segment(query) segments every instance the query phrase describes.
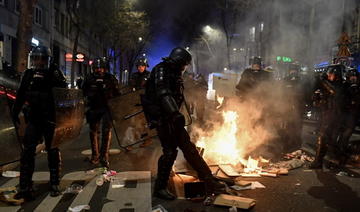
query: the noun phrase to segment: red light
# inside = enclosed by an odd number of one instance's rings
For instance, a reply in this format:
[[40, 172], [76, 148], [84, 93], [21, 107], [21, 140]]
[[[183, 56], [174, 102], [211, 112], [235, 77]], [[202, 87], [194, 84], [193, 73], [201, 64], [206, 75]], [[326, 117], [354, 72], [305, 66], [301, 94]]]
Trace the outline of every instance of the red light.
[[[7, 93], [7, 97], [14, 100], [16, 99], [16, 96], [11, 94]], [[0, 91], [0, 95], [5, 95], [5, 91]]]

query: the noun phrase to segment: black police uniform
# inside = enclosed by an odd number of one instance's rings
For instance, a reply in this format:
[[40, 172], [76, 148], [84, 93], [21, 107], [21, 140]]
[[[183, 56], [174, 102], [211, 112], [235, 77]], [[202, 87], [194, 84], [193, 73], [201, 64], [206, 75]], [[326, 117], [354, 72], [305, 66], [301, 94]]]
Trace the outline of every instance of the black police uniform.
[[150, 76], [150, 72], [146, 70], [145, 71], [141, 73], [142, 72], [136, 72], [131, 75], [130, 83], [131, 87], [137, 90], [144, 88], [145, 88], [146, 83]]
[[343, 117], [344, 117], [342, 125], [338, 142], [339, 152], [340, 156], [339, 161], [339, 165], [345, 165], [347, 160], [351, 153], [351, 145], [350, 138], [355, 128], [360, 116], [360, 88], [359, 83], [347, 83], [346, 90], [346, 94], [345, 109]]
[[322, 98], [320, 101], [320, 109], [322, 114], [322, 118], [320, 124], [319, 135], [317, 139], [317, 146], [315, 159], [309, 168], [322, 168], [323, 158], [325, 157], [327, 150], [329, 144], [334, 144], [338, 136], [342, 121], [341, 119], [343, 116], [345, 96], [345, 88], [340, 76], [338, 76], [338, 80], [332, 82], [326, 79], [320, 79], [319, 84]]
[[[32, 69], [27, 69], [24, 73], [17, 93], [17, 97], [14, 105], [13, 112], [14, 119], [18, 119], [18, 115], [26, 101], [28, 105], [28, 111], [27, 118], [28, 122], [23, 140], [23, 150], [20, 162], [20, 190], [24, 192], [29, 192], [32, 188], [32, 176], [34, 171], [36, 147], [40, 140], [44, 137], [46, 148], [48, 155], [48, 165], [50, 172], [50, 184], [53, 186], [59, 185], [59, 178], [61, 162], [60, 152], [58, 148], [51, 148], [51, 143], [53, 139], [55, 127], [55, 106], [52, 92], [52, 88], [57, 87], [66, 88], [67, 86], [66, 80], [61, 71], [53, 67], [49, 69], [38, 70]], [[51, 195], [55, 196], [58, 194], [53, 194]]]
[[[109, 166], [108, 159], [109, 161], [109, 151], [111, 139], [111, 119], [109, 109], [107, 103], [109, 99], [119, 95], [119, 91], [118, 82], [114, 75], [105, 72], [104, 75], [100, 75], [96, 72], [91, 74], [84, 80], [82, 88], [84, 95], [86, 99], [88, 109], [86, 112], [86, 118], [90, 128], [90, 136], [92, 152], [92, 157], [91, 162], [96, 164], [100, 161], [105, 167]], [[102, 120], [102, 141], [100, 153], [100, 159], [99, 155], [100, 125]]]
[[154, 67], [146, 86], [145, 96], [142, 96], [142, 102], [146, 116], [150, 123], [156, 126], [163, 150], [163, 153], [158, 162], [158, 172], [155, 187], [154, 195], [164, 199], [174, 199], [175, 197], [170, 193], [166, 189], [171, 169], [177, 156], [177, 148], [179, 147], [182, 151], [186, 160], [197, 172], [200, 179], [205, 181], [207, 186], [208, 192], [212, 192], [217, 185], [213, 178], [210, 170], [203, 158], [199, 154], [195, 145], [191, 142], [188, 134], [184, 127], [185, 123], [184, 117], [179, 111], [184, 99], [183, 90], [184, 90], [182, 76], [181, 63], [184, 65], [181, 61], [182, 57], [188, 57], [187, 62], [191, 62], [191, 55], [185, 49], [179, 48], [175, 48], [168, 58], [164, 58], [164, 61]]

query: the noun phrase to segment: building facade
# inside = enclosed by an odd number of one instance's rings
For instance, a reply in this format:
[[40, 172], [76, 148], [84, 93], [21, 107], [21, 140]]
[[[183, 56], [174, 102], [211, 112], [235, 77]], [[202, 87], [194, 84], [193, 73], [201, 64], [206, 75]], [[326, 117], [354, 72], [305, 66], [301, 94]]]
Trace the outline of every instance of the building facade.
[[[75, 30], [71, 23], [69, 15], [67, 11], [66, 0], [38, 0], [38, 1], [34, 9], [33, 22], [33, 32], [32, 45], [43, 45], [48, 47], [52, 50], [53, 56], [53, 61], [57, 63], [68, 79], [70, 79], [73, 47], [74, 44]], [[19, 0], [0, 0], [0, 56], [3, 62], [6, 62], [13, 66], [16, 59], [17, 37], [16, 39], [17, 26], [19, 18]], [[78, 46], [79, 59], [76, 61], [75, 70], [76, 76], [83, 76], [89, 69], [89, 64], [94, 57], [102, 56], [106, 56], [106, 44], [99, 37], [87, 30], [83, 30], [80, 34]]]

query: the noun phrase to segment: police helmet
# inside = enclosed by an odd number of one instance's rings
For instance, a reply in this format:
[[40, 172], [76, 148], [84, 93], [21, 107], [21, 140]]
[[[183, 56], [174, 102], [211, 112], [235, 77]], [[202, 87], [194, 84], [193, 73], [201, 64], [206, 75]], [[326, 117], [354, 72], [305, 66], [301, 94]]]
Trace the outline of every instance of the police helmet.
[[344, 69], [345, 71], [345, 66], [341, 64], [337, 64], [335, 65], [331, 65], [327, 67], [327, 74], [335, 74], [337, 80], [341, 80], [343, 75]]
[[44, 46], [36, 46], [30, 51], [29, 56], [30, 63], [30, 67], [34, 69], [47, 69], [50, 67], [51, 53], [50, 49]]
[[147, 58], [139, 58], [135, 63], [136, 67], [140, 66], [144, 66], [149, 67], [148, 61]]
[[106, 57], [97, 57], [99, 58], [95, 58], [92, 64], [92, 69], [94, 70], [102, 68], [106, 70], [110, 69], [109, 68], [109, 63]]
[[190, 53], [190, 52], [185, 49], [181, 47], [175, 47], [171, 52], [169, 56], [169, 58], [177, 64], [181, 66], [188, 65], [191, 63], [192, 57]]

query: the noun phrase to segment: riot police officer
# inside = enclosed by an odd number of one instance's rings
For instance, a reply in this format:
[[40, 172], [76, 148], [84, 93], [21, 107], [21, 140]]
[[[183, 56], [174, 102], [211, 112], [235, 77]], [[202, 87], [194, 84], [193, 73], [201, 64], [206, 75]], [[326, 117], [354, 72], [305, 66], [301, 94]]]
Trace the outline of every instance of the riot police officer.
[[356, 126], [360, 113], [360, 99], [359, 72], [354, 67], [347, 72], [346, 92], [346, 96], [344, 118], [341, 129], [338, 142], [339, 152], [339, 165], [343, 167], [346, 163], [351, 153], [351, 145], [350, 138]]
[[326, 154], [329, 143], [335, 144], [336, 139], [339, 134], [341, 120], [340, 120], [343, 115], [344, 108], [343, 105], [345, 97], [345, 89], [344, 84], [342, 80], [342, 74], [345, 67], [342, 65], [332, 65], [327, 68], [327, 74], [319, 80], [319, 87], [321, 94], [320, 107], [322, 115], [320, 126], [319, 135], [317, 139], [317, 146], [315, 160], [311, 163], [310, 168], [317, 169], [322, 168], [323, 160]]
[[284, 135], [283, 134], [284, 141], [287, 141], [289, 145], [288, 147], [292, 148], [296, 146], [300, 147], [301, 143], [302, 121], [302, 116], [304, 112], [304, 100], [302, 88], [301, 86], [299, 73], [300, 71], [300, 66], [295, 63], [289, 65], [289, 69], [288, 73], [284, 78], [283, 82], [284, 90], [284, 94], [285, 94], [283, 98], [286, 102], [288, 107], [286, 107], [287, 112], [283, 119], [285, 127], [285, 130], [283, 131]]
[[[111, 115], [107, 103], [109, 99], [119, 95], [119, 89], [118, 82], [114, 75], [108, 73], [109, 65], [107, 59], [104, 57], [94, 59], [92, 66], [93, 72], [88, 76], [85, 79], [82, 86], [84, 95], [86, 99], [87, 105], [86, 118], [89, 125], [92, 154], [90, 162], [96, 165], [100, 162], [102, 166], [109, 168], [109, 151], [111, 140], [111, 128], [112, 124]], [[102, 121], [102, 142], [99, 154], [100, 126]]]
[[194, 144], [190, 141], [190, 137], [185, 129], [185, 117], [178, 111], [184, 100], [182, 75], [186, 68], [190, 63], [192, 59], [191, 54], [183, 48], [178, 47], [172, 50], [169, 57], [163, 58], [162, 62], [155, 66], [151, 73], [150, 78], [147, 83], [145, 93], [142, 97], [142, 104], [144, 109], [145, 115], [152, 127], [156, 127], [161, 143], [163, 149], [163, 153], [158, 162], [158, 170], [154, 193], [155, 196], [164, 199], [172, 200], [176, 197], [167, 190], [167, 184], [172, 167], [177, 155], [177, 147], [181, 149], [185, 158], [198, 174], [199, 178], [205, 182], [208, 193], [213, 192], [214, 190], [222, 188], [222, 185], [215, 181], [207, 164], [199, 154]]
[[50, 196], [58, 196], [60, 192], [58, 187], [59, 183], [60, 168], [61, 162], [60, 153], [58, 148], [52, 148], [52, 143], [55, 127], [55, 106], [52, 92], [52, 88], [56, 87], [67, 88], [66, 80], [61, 71], [55, 68], [57, 66], [50, 66], [51, 51], [44, 46], [36, 46], [30, 53], [30, 69], [25, 70], [17, 93], [17, 97], [13, 109], [13, 114], [14, 123], [19, 123], [18, 116], [26, 101], [28, 104], [27, 124], [23, 141], [23, 150], [20, 161], [20, 192], [14, 197], [18, 199], [23, 198], [26, 200], [34, 199], [32, 185], [32, 176], [34, 171], [35, 159], [35, 152], [38, 142], [44, 137], [48, 158], [48, 164], [50, 172]]
[[134, 90], [138, 90], [144, 88], [145, 88], [146, 82], [148, 79], [150, 75], [150, 72], [146, 69], [149, 67], [148, 62], [146, 58], [139, 58], [136, 62], [135, 64], [137, 69], [137, 72], [133, 73], [131, 76], [130, 84], [131, 86]]
[[238, 94], [243, 98], [245, 98], [253, 88], [256, 88], [260, 83], [270, 79], [271, 72], [267, 72], [263, 70], [262, 69], [262, 63], [261, 58], [257, 57], [253, 57], [255, 58], [252, 58], [251, 68], [249, 68], [245, 69], [241, 76], [241, 78], [239, 82], [236, 87], [237, 91]]

